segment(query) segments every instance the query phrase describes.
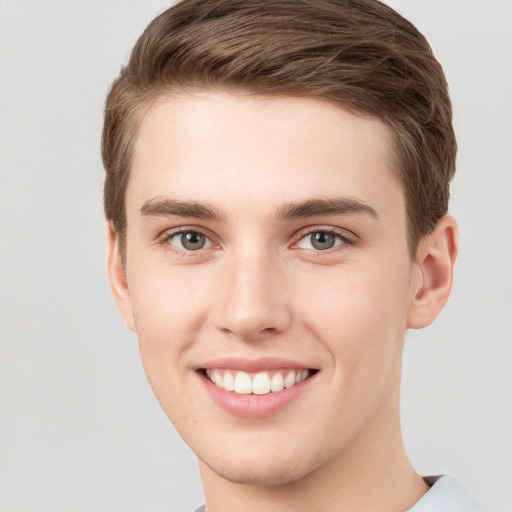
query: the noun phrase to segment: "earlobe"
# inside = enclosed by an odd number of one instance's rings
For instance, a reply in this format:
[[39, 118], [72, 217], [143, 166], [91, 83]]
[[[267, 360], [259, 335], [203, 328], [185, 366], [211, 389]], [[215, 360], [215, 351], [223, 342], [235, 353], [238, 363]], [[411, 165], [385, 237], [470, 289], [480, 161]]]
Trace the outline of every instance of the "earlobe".
[[457, 223], [453, 217], [446, 215], [438, 223], [434, 231], [421, 241], [418, 248], [411, 283], [410, 303], [407, 327], [416, 329], [428, 326], [435, 320], [447, 302], [452, 286], [454, 265], [458, 249], [458, 234]]
[[123, 316], [128, 327], [135, 332], [135, 324], [133, 314], [132, 305], [126, 278], [124, 266], [121, 257], [118, 244], [118, 237], [110, 224], [107, 224], [108, 255], [107, 268], [110, 285], [114, 300], [119, 310]]

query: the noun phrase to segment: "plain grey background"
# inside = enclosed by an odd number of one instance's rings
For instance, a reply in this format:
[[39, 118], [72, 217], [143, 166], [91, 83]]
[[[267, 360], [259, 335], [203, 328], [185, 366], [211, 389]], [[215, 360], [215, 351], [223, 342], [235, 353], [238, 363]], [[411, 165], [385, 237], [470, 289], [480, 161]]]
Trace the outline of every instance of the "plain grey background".
[[[1, 141], [1, 263], [0, 278], [1, 322], [0, 369], [0, 511], [5, 512], [97, 512], [188, 511], [201, 501], [202, 493], [195, 458], [173, 429], [151, 393], [141, 367], [135, 335], [127, 330], [111, 299], [105, 271], [106, 251], [102, 205], [103, 172], [99, 152], [103, 102], [108, 89], [142, 29], [170, 3], [162, 0], [0, 0]], [[485, 507], [496, 512], [512, 512], [512, 33], [512, 2], [508, 0], [394, 0], [388, 2], [424, 31], [445, 70], [451, 87], [460, 151], [450, 210], [460, 221], [461, 247], [453, 293], [446, 309], [433, 327], [409, 334], [406, 346], [402, 406], [405, 441], [413, 463], [422, 474], [453, 473]]]

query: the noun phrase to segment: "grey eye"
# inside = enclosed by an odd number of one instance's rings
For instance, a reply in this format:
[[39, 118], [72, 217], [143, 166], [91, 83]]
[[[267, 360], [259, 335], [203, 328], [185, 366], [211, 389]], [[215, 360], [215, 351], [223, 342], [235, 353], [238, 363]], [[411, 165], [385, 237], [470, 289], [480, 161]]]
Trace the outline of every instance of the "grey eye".
[[325, 250], [334, 247], [336, 241], [336, 237], [333, 234], [320, 231], [321, 232], [316, 232], [310, 235], [311, 245], [316, 249], [321, 250]]
[[189, 251], [196, 251], [204, 248], [209, 246], [210, 242], [208, 238], [203, 234], [198, 232], [192, 231], [187, 231], [185, 232], [177, 233], [172, 236], [168, 239], [168, 243], [177, 247], [182, 250]]
[[298, 246], [304, 249], [321, 251], [330, 249], [337, 246], [341, 245], [344, 241], [341, 236], [336, 234], [325, 231], [317, 231], [306, 234], [299, 242]]
[[206, 237], [199, 233], [191, 232], [181, 234], [181, 242], [184, 248], [188, 250], [198, 250], [204, 247], [206, 242]]

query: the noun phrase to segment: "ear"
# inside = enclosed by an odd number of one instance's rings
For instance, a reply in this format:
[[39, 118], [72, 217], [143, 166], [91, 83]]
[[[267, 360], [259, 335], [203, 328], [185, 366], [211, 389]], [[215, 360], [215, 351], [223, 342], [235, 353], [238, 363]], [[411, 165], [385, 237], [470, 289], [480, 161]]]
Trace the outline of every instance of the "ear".
[[110, 224], [107, 224], [108, 254], [107, 268], [110, 285], [114, 300], [123, 317], [128, 327], [135, 332], [135, 323], [133, 315], [132, 305], [126, 278], [124, 266], [120, 255], [118, 237]]
[[434, 231], [423, 239], [419, 244], [413, 268], [413, 274], [411, 282], [410, 306], [407, 323], [407, 327], [416, 329], [428, 326], [435, 320], [447, 302], [452, 286], [454, 265], [458, 249], [458, 230], [456, 220], [447, 214], [438, 223]]

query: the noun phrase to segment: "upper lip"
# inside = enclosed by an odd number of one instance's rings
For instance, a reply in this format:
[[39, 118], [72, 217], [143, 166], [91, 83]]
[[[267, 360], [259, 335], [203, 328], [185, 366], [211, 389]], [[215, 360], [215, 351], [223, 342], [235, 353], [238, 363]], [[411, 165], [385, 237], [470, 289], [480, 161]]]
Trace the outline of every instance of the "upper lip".
[[284, 358], [274, 357], [266, 357], [255, 359], [249, 359], [234, 357], [226, 357], [224, 358], [217, 358], [206, 361], [197, 367], [197, 369], [226, 369], [251, 372], [265, 371], [290, 368], [291, 369], [311, 369], [312, 367], [299, 362]]

